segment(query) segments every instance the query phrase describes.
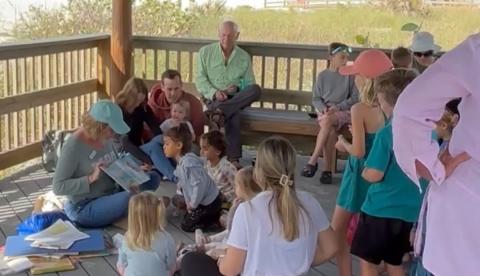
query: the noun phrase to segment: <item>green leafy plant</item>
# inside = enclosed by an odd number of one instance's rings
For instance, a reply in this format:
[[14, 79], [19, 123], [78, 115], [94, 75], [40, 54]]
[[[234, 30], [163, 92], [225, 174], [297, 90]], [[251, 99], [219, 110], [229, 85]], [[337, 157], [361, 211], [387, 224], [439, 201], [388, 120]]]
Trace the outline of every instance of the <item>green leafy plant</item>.
[[420, 31], [422, 27], [423, 22], [419, 25], [410, 22], [405, 24], [401, 27], [401, 31], [411, 32], [415, 34], [416, 33]]
[[372, 43], [369, 38], [369, 34], [368, 32], [366, 36], [362, 35], [356, 35], [355, 38], [355, 42], [363, 47], [368, 48], [378, 48], [381, 46], [377, 43]]

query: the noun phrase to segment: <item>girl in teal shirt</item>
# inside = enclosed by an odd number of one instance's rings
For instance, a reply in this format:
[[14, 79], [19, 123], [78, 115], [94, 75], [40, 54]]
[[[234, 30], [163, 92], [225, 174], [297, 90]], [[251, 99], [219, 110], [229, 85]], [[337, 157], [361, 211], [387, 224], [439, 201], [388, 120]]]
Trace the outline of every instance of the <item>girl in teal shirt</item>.
[[337, 254], [337, 264], [340, 276], [352, 276], [351, 257], [348, 247], [347, 238], [347, 230], [349, 222], [354, 214], [360, 212], [360, 208], [365, 198], [369, 185], [361, 176], [364, 160], [368, 155], [371, 146], [377, 130], [385, 125], [385, 117], [377, 102], [373, 87], [373, 79], [378, 76], [391, 69], [393, 65], [386, 55], [382, 52], [377, 50], [366, 50], [360, 54], [352, 66], [339, 69], [341, 74], [356, 74], [355, 82], [360, 92], [360, 102], [352, 106], [351, 111], [352, 133], [352, 143], [348, 142], [344, 137], [340, 135], [336, 146], [339, 150], [348, 152], [350, 154], [346, 165], [341, 184], [337, 197], [337, 202], [332, 221], [332, 226], [340, 237], [340, 248]]

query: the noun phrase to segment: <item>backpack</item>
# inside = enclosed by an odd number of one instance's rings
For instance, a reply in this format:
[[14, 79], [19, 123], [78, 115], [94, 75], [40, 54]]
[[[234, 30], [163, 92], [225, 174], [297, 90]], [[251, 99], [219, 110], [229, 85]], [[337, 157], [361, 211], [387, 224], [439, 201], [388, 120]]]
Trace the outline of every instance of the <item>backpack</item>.
[[74, 131], [60, 130], [49, 130], [45, 135], [42, 141], [42, 164], [46, 171], [50, 172], [54, 171], [61, 152], [61, 150], [65, 142], [68, 138]]

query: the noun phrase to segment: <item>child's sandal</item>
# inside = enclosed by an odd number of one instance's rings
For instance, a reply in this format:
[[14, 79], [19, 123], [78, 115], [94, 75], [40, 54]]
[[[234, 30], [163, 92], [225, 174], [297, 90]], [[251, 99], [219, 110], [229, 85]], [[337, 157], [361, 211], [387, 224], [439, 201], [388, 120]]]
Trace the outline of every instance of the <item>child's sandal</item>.
[[307, 163], [303, 169], [301, 174], [303, 177], [307, 177], [309, 178], [313, 177], [318, 169], [318, 163], [314, 164], [316, 165], [309, 164]]

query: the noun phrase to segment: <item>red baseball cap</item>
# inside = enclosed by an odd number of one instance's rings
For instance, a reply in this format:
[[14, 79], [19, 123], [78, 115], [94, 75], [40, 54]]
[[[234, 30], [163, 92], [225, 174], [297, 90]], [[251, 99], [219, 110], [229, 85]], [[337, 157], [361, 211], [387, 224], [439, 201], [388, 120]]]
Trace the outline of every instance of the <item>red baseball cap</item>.
[[340, 68], [339, 73], [343, 75], [360, 75], [371, 79], [375, 78], [392, 69], [393, 65], [391, 61], [385, 53], [379, 50], [374, 49], [370, 49], [361, 52], [352, 65], [348, 65]]

